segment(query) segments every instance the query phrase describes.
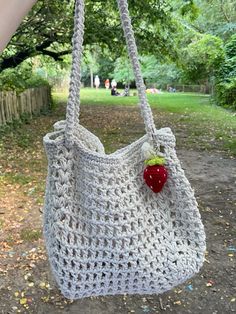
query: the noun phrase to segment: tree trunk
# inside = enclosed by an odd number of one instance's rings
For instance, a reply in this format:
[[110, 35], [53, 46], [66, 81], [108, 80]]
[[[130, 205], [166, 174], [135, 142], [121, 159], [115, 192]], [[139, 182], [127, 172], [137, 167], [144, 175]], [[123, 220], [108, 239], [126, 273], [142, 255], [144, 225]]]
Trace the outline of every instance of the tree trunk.
[[91, 88], [95, 87], [94, 86], [94, 76], [92, 67], [90, 67], [90, 74]]

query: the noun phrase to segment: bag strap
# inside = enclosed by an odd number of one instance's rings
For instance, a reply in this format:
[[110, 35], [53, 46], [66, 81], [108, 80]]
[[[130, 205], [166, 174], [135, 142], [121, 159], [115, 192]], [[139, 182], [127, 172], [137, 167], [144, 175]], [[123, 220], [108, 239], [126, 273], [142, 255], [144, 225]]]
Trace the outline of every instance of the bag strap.
[[[70, 81], [69, 95], [67, 107], [65, 136], [68, 143], [73, 145], [73, 137], [76, 127], [79, 123], [80, 103], [80, 88], [81, 84], [80, 80], [81, 76], [81, 64], [83, 44], [84, 26], [84, 0], [76, 0], [75, 6], [74, 33], [72, 43], [73, 43], [72, 62], [72, 67]], [[117, 0], [118, 5], [123, 28], [125, 36], [129, 54], [132, 64], [136, 82], [140, 104], [141, 113], [144, 121], [146, 133], [147, 133], [150, 141], [153, 142], [155, 131], [155, 126], [151, 109], [147, 101], [146, 90], [142, 76], [140, 64], [138, 58], [138, 53], [129, 13], [127, 0]]]

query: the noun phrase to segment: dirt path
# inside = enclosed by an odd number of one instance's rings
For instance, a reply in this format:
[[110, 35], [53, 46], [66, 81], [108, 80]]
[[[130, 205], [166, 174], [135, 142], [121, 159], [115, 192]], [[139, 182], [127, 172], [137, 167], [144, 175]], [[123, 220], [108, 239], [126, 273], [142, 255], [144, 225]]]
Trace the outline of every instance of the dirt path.
[[[207, 236], [207, 250], [206, 261], [200, 273], [190, 281], [172, 291], [159, 296], [123, 296], [99, 298], [92, 298], [71, 302], [63, 298], [55, 285], [49, 269], [41, 232], [41, 222], [42, 216], [40, 211], [42, 207], [46, 169], [46, 162], [41, 141], [42, 135], [48, 131], [53, 122], [61, 118], [65, 112], [62, 106], [50, 116], [37, 118], [28, 125], [19, 127], [15, 132], [9, 133], [1, 140], [0, 161], [0, 240], [1, 244], [0, 257], [0, 313], [48, 313], [52, 314], [69, 313], [93, 314], [158, 313], [190, 313], [219, 314], [236, 312], [236, 189], [235, 185], [236, 177], [236, 164], [235, 159], [220, 152], [216, 142], [211, 152], [200, 150], [197, 142], [201, 142], [201, 138], [195, 139], [190, 144], [186, 135], [192, 130], [184, 130], [177, 122], [176, 117], [162, 114], [161, 125], [171, 125], [174, 130], [178, 140], [178, 154], [188, 177], [193, 185], [199, 204]], [[142, 134], [143, 127], [136, 109], [122, 107], [114, 112], [114, 108], [108, 107], [91, 107], [84, 109], [82, 120], [86, 125], [100, 136], [109, 151], [125, 145]], [[112, 123], [110, 120], [111, 112], [113, 116]]]

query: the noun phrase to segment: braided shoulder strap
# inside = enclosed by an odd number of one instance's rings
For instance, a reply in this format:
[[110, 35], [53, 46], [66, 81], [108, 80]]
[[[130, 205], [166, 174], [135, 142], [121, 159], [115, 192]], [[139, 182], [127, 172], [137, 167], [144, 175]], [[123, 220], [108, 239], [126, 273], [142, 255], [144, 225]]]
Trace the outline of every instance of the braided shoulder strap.
[[[80, 88], [81, 84], [80, 80], [81, 76], [81, 64], [83, 44], [84, 26], [84, 0], [76, 0], [75, 6], [74, 29], [73, 41], [72, 66], [69, 93], [66, 116], [66, 126], [65, 133], [66, 139], [69, 145], [73, 144], [73, 139], [74, 131], [79, 123], [80, 103]], [[145, 126], [145, 129], [150, 141], [152, 142], [155, 134], [155, 126], [151, 109], [147, 100], [144, 82], [142, 77], [140, 64], [138, 58], [138, 53], [130, 18], [129, 13], [127, 0], [117, 0], [118, 5], [123, 28], [128, 49], [130, 59], [132, 63], [134, 73], [140, 102], [140, 107]]]

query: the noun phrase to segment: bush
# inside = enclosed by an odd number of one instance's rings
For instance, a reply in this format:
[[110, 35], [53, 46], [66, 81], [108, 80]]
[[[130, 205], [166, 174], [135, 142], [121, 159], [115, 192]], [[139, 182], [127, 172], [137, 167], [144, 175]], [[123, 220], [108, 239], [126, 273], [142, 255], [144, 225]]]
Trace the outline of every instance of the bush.
[[236, 110], [236, 78], [233, 78], [229, 81], [231, 82], [223, 82], [216, 85], [215, 94], [216, 100], [218, 105], [235, 110]]
[[217, 74], [216, 80], [215, 93], [215, 97], [218, 105], [235, 110], [236, 110], [236, 34], [233, 34], [224, 47], [225, 51], [225, 59], [224, 63], [220, 69]]
[[33, 73], [31, 64], [27, 63], [23, 63], [23, 64], [13, 69], [7, 69], [0, 73], [0, 90], [9, 91], [9, 90], [13, 90], [19, 93], [23, 92], [25, 89], [30, 88], [36, 87], [44, 85], [49, 85], [49, 84], [45, 79], [38, 75], [34, 73]]

